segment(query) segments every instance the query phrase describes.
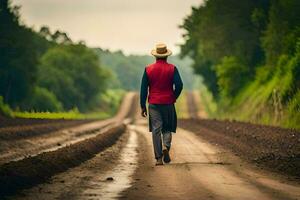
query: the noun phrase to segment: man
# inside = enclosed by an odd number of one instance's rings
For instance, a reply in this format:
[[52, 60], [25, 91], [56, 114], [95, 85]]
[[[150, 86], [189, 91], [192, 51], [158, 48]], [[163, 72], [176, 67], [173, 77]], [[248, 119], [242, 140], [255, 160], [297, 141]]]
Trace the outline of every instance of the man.
[[[171, 55], [172, 53], [165, 44], [157, 44], [155, 49], [151, 50], [151, 54], [156, 58], [156, 62], [146, 67], [142, 79], [140, 95], [140, 103], [142, 111], [141, 114], [143, 117], [147, 117], [146, 100], [148, 95], [149, 111], [149, 129], [152, 134], [154, 153], [156, 161], [156, 165], [163, 165], [163, 161], [168, 164], [171, 161], [169, 153], [171, 146], [172, 132], [176, 133], [177, 121], [177, 117], [174, 103], [182, 91], [183, 85], [180, 75], [177, 69], [174, 65], [167, 62], [167, 57]], [[148, 88], [149, 90], [149, 97], [148, 94]], [[163, 145], [161, 144], [163, 139]]]

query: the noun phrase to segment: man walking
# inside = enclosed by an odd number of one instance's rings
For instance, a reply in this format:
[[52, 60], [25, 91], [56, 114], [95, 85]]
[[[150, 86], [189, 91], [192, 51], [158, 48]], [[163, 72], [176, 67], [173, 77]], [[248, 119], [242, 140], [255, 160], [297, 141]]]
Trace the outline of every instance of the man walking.
[[[171, 55], [172, 53], [165, 44], [157, 44], [155, 49], [151, 50], [151, 54], [156, 58], [156, 62], [147, 66], [145, 69], [142, 79], [140, 95], [140, 103], [142, 111], [141, 114], [145, 118], [147, 115], [146, 100], [148, 95], [149, 111], [149, 129], [152, 134], [154, 153], [156, 161], [156, 165], [163, 165], [163, 161], [168, 164], [171, 161], [169, 153], [171, 147], [172, 133], [176, 133], [177, 121], [177, 117], [174, 103], [182, 91], [183, 85], [180, 75], [177, 69], [174, 65], [167, 62], [167, 57]], [[148, 94], [148, 88], [149, 90], [149, 97]]]

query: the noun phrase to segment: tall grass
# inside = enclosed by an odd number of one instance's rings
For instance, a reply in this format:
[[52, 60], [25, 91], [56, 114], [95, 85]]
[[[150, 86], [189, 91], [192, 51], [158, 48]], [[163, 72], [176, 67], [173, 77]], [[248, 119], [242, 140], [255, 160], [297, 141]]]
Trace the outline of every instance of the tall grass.
[[110, 113], [100, 112], [85, 113], [81, 113], [76, 109], [65, 112], [36, 112], [32, 111], [28, 112], [29, 111], [21, 112], [13, 112], [13, 116], [15, 117], [22, 118], [26, 118], [45, 119], [104, 119], [110, 117]]
[[233, 98], [229, 100], [224, 100], [219, 102], [217, 115], [221, 118], [232, 119], [270, 125], [283, 126], [283, 127], [300, 129], [300, 96], [299, 88], [295, 88], [295, 82], [297, 78], [295, 75], [295, 70], [300, 68], [300, 58], [299, 53], [293, 57], [281, 56], [277, 65], [272, 67], [267, 66], [261, 67], [257, 70], [256, 79], [250, 83]]
[[182, 91], [181, 95], [180, 95], [175, 104], [177, 115], [178, 118], [183, 119], [189, 118], [188, 108], [187, 105], [187, 101], [186, 92], [184, 91]]
[[247, 84], [240, 90], [238, 94], [230, 98], [220, 98], [216, 103], [210, 93], [205, 87], [201, 86], [200, 88], [200, 92], [205, 109], [210, 118], [229, 119], [233, 119], [241, 121], [245, 121], [255, 123], [280, 126], [288, 128], [294, 128], [300, 130], [300, 90], [299, 86], [300, 68], [300, 44], [298, 49], [294, 56], [290, 56], [284, 55], [280, 56], [279, 60], [276, 66], [262, 66], [257, 69], [255, 79]]
[[13, 115], [13, 113], [10, 107], [8, 106], [10, 105], [5, 104], [2, 96], [0, 96], [0, 115], [2, 115], [8, 117], [12, 117]]
[[104, 93], [99, 95], [97, 106], [92, 110], [86, 113], [82, 113], [76, 108], [68, 111], [56, 112], [52, 112], [46, 111], [42, 112], [33, 110], [27, 111], [14, 111], [7, 105], [3, 103], [3, 99], [0, 95], [0, 114], [1, 114], [7, 117], [29, 118], [42, 119], [105, 119], [113, 116], [117, 111], [120, 105], [122, 99], [125, 93], [123, 90], [115, 90], [109, 89]]
[[200, 87], [199, 92], [200, 90], [201, 103], [204, 105], [200, 105], [204, 107], [205, 112], [209, 118], [215, 118], [217, 114], [216, 112], [217, 110], [217, 103], [215, 102], [212, 94], [203, 83], [202, 85], [201, 83]]

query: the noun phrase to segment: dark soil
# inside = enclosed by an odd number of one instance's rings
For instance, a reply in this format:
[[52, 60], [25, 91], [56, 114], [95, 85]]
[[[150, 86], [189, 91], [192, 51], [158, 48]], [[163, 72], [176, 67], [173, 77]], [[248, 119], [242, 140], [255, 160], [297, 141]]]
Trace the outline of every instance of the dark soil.
[[14, 161], [0, 166], [0, 196], [12, 194], [21, 189], [28, 188], [39, 183], [43, 182], [47, 180], [52, 176], [57, 173], [65, 171], [70, 168], [74, 167], [87, 160], [92, 158], [95, 154], [114, 144], [121, 135], [125, 131], [126, 127], [123, 124], [111, 129], [104, 133], [101, 133], [93, 138], [82, 141], [69, 146], [63, 147], [55, 151], [45, 152], [41, 154], [18, 161]]
[[63, 128], [66, 128], [86, 123], [93, 121], [94, 120], [65, 120], [61, 119], [57, 120], [41, 119], [23, 119], [17, 118], [15, 119], [7, 119], [1, 120], [0, 118], [0, 139], [5, 140], [10, 140], [23, 139], [29, 137], [45, 134], [59, 130]]
[[256, 164], [260, 167], [290, 176], [299, 180], [300, 178], [300, 132], [292, 129], [287, 129], [276, 127], [261, 125], [257, 125], [248, 123], [233, 121], [224, 121], [204, 119], [184, 119], [179, 121], [179, 126], [183, 128], [194, 132], [212, 143], [217, 144], [229, 149], [239, 156], [247, 160]]
[[39, 119], [21, 118], [8, 118], [2, 117], [0, 114], [0, 128], [15, 126], [22, 126], [31, 125], [48, 124], [56, 123], [69, 122], [75, 122], [88, 121], [92, 121], [90, 120], [86, 120], [60, 119]]

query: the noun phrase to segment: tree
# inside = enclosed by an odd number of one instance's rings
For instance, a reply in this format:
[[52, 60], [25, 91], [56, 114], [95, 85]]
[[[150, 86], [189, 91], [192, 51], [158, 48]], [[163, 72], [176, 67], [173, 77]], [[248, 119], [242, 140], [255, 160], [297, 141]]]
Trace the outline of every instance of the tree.
[[55, 33], [51, 35], [51, 37], [52, 41], [53, 41], [60, 44], [68, 44], [72, 43], [72, 41], [67, 34], [67, 33], [59, 31], [58, 29], [56, 32], [55, 30]]
[[[213, 93], [216, 98], [219, 90], [218, 87], [216, 73], [214, 69], [216, 65], [220, 64], [223, 58], [229, 56], [235, 57], [243, 63], [249, 70], [248, 75], [253, 78], [255, 74], [255, 68], [263, 62], [264, 55], [260, 43], [260, 38], [261, 32], [265, 25], [263, 22], [263, 15], [268, 6], [268, 0], [246, 0], [242, 1], [230, 0], [207, 0], [205, 3], [198, 7], [192, 9], [192, 14], [185, 19], [181, 28], [185, 29], [186, 33], [183, 35], [185, 42], [181, 47], [182, 56], [190, 56], [193, 58], [195, 71], [203, 76], [205, 82], [208, 87]], [[257, 21], [256, 27], [253, 22], [254, 18]]]
[[62, 110], [62, 106], [61, 102], [58, 101], [55, 95], [51, 92], [44, 88], [39, 87], [35, 87], [34, 90], [32, 97], [26, 102], [27, 110], [42, 111], [50, 111], [48, 112], [60, 111]]
[[1, 75], [0, 84], [0, 95], [4, 97], [4, 101], [10, 105], [15, 106], [28, 96], [36, 80], [37, 67], [38, 59], [34, 44], [34, 34], [32, 30], [24, 26], [19, 23], [18, 10], [17, 8], [11, 8], [9, 0], [1, 0], [0, 3], [0, 77]]
[[48, 50], [41, 58], [41, 64], [39, 68], [39, 76], [38, 82], [40, 86], [46, 88], [55, 95], [62, 104], [65, 109], [71, 109], [77, 106], [81, 111], [85, 111], [90, 107], [89, 103], [92, 102], [99, 92], [103, 92], [106, 88], [106, 81], [109, 77], [109, 74], [104, 69], [100, 67], [97, 55], [95, 55], [93, 51], [89, 49], [85, 46], [80, 44], [73, 44], [69, 45], [58, 45]]
[[219, 65], [217, 65], [215, 69], [217, 76], [218, 80], [218, 84], [222, 97], [228, 98], [235, 96], [241, 88], [240, 86], [247, 82], [249, 77], [247, 76], [249, 72], [247, 67], [238, 61], [237, 58], [233, 57], [224, 57]]
[[273, 0], [269, 11], [269, 22], [265, 31], [262, 37], [262, 45], [264, 49], [266, 56], [266, 63], [271, 66], [275, 67], [279, 57], [282, 54], [287, 54], [291, 55], [295, 52], [296, 48], [295, 42], [300, 38], [300, 1], [296, 0]]

